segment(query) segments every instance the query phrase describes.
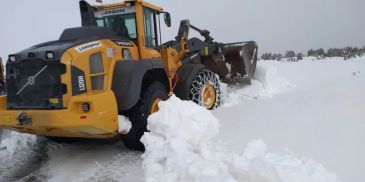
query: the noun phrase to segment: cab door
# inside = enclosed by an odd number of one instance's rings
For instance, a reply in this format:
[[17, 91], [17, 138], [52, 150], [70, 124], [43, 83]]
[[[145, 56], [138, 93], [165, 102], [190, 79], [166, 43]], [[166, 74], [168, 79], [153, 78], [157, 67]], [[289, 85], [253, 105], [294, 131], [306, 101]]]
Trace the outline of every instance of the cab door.
[[158, 29], [157, 22], [158, 24], [157, 14], [156, 10], [151, 9], [143, 6], [140, 4], [141, 5], [136, 5], [137, 11], [136, 10], [137, 16], [138, 28], [138, 44], [140, 52], [140, 58], [143, 59], [161, 59], [161, 55], [159, 51], [159, 46]]

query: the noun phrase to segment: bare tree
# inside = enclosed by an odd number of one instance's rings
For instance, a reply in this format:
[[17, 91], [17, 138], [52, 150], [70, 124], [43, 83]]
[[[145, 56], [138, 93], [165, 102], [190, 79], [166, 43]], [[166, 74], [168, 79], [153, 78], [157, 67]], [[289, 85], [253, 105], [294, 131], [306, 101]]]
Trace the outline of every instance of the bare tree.
[[[318, 49], [311, 49], [307, 51], [307, 56], [311, 57], [315, 57], [318, 59], [322, 59], [326, 57], [342, 57], [346, 60], [358, 56], [365, 56], [365, 45], [361, 48], [347, 46], [349, 47], [339, 48], [331, 48], [326, 51], [322, 48]], [[296, 54], [293, 50], [289, 50], [291, 51], [286, 51], [285, 55], [273, 53], [266, 53], [262, 54], [261, 59], [264, 60], [275, 60], [280, 61], [284, 58], [285, 58], [290, 61], [296, 61], [303, 60], [305, 56], [305, 54], [301, 53]]]
[[281, 61], [283, 59], [283, 55], [279, 53], [280, 54], [275, 54], [275, 55], [274, 59], [278, 61]]
[[261, 59], [264, 60], [271, 60], [272, 55], [270, 54], [272, 53], [264, 53], [263, 55], [262, 53]]
[[297, 56], [296, 56], [298, 61], [303, 60], [304, 54], [302, 53], [298, 53]]
[[310, 49], [307, 53], [308, 56], [311, 57], [315, 57], [316, 55], [315, 56], [316, 51], [312, 49]]
[[326, 57], [343, 57], [344, 54], [342, 49], [336, 48], [331, 48], [327, 50]]
[[296, 53], [295, 52], [291, 50], [292, 51], [286, 51], [285, 58], [286, 58], [291, 61], [297, 61], [295, 59]]
[[324, 58], [325, 56], [325, 52], [323, 48], [319, 48], [321, 49], [317, 49], [315, 52], [315, 56], [318, 58]]
[[359, 50], [360, 52], [360, 56], [365, 56], [365, 45], [363, 48]]

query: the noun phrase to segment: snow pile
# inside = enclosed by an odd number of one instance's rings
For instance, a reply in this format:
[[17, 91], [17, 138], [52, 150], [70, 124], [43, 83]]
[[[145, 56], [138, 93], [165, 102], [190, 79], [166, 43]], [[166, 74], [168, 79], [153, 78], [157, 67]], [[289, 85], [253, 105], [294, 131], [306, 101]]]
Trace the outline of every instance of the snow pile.
[[144, 144], [146, 148], [146, 152], [143, 156], [143, 167], [145, 171], [145, 177], [147, 182], [175, 181], [221, 181], [232, 178], [229, 173], [227, 166], [212, 153], [209, 148], [211, 140], [218, 134], [220, 125], [217, 119], [207, 110], [191, 102], [185, 101], [181, 101], [173, 95], [168, 101], [159, 103], [160, 111], [150, 116], [148, 127], [151, 133], [146, 133], [141, 140]]
[[160, 111], [150, 116], [148, 128], [151, 133], [145, 133], [142, 140], [146, 147], [146, 151], [143, 155], [143, 168], [145, 172], [145, 178], [147, 182], [173, 182], [177, 181], [218, 182], [233, 182], [237, 181], [254, 182], [337, 182], [336, 176], [328, 172], [319, 164], [311, 160], [299, 159], [289, 154], [271, 154], [267, 152], [265, 143], [259, 140], [249, 143], [242, 154], [237, 154], [223, 150], [214, 140], [219, 132], [220, 125], [218, 120], [207, 110], [191, 102], [181, 101], [173, 95], [168, 101], [159, 103]]
[[277, 68], [273, 66], [265, 66], [261, 65], [257, 67], [257, 68], [251, 85], [246, 86], [242, 87], [236, 86], [228, 86], [223, 84], [223, 89], [224, 106], [229, 107], [238, 104], [243, 100], [248, 99], [257, 99], [271, 97], [279, 93], [294, 87], [289, 81], [279, 76], [277, 72]]
[[11, 154], [15, 154], [19, 151], [21, 151], [25, 149], [28, 149], [37, 144], [37, 137], [34, 135], [26, 134], [15, 132], [9, 132], [9, 136], [3, 136], [3, 137], [1, 141], [0, 146], [1, 149], [5, 149], [6, 151], [7, 152]]

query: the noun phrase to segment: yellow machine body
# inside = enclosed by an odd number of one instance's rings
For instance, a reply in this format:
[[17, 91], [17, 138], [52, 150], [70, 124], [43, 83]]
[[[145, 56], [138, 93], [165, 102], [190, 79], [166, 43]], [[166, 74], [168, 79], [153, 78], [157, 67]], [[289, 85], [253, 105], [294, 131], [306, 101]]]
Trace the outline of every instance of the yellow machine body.
[[[63, 104], [64, 108], [55, 110], [49, 109], [11, 109], [7, 108], [7, 96], [0, 96], [0, 128], [8, 129], [20, 132], [44, 136], [65, 137], [100, 138], [109, 138], [117, 135], [118, 125], [118, 108], [116, 98], [112, 88], [112, 81], [114, 69], [116, 63], [124, 60], [123, 54], [121, 50], [128, 49], [131, 55], [130, 59], [137, 61], [151, 59], [160, 59], [164, 57], [163, 63], [169, 82], [169, 93], [173, 86], [173, 80], [176, 75], [177, 70], [181, 64], [179, 61], [181, 56], [175, 49], [165, 48], [160, 52], [155, 49], [149, 48], [145, 45], [145, 33], [143, 7], [162, 12], [162, 8], [156, 6], [140, 0], [136, 0], [100, 6], [93, 6], [97, 11], [110, 10], [131, 6], [132, 2], [135, 9], [138, 40], [136, 40], [138, 45], [131, 41], [129, 46], [121, 46], [108, 39], [97, 40], [72, 47], [65, 51], [61, 58], [61, 63], [66, 66], [66, 73], [62, 74], [61, 78], [62, 84], [67, 85], [67, 93], [62, 96]], [[85, 83], [87, 92], [76, 96], [72, 96], [71, 69], [71, 65], [85, 72]], [[84, 60], [88, 60], [90, 56], [99, 53], [102, 57], [104, 71], [96, 74], [90, 73], [89, 64]], [[104, 85], [102, 90], [93, 91], [91, 77], [104, 76]], [[32, 117], [32, 122], [20, 126], [19, 117], [22, 113]], [[98, 43], [97, 47], [89, 49], [80, 53], [77, 49], [84, 45]], [[90, 105], [90, 111], [86, 112], [82, 110], [82, 104], [86, 103]], [[58, 102], [58, 99], [50, 99], [50, 102]]]
[[[61, 76], [62, 83], [66, 85], [71, 85], [71, 65], [79, 68], [85, 71], [85, 77], [90, 78], [96, 76], [104, 75], [104, 89], [101, 91], [93, 91], [91, 87], [91, 79], [85, 79], [88, 92], [75, 96], [70, 95], [72, 92], [71, 87], [68, 87], [67, 93], [63, 95], [63, 103], [66, 109], [54, 110], [9, 110], [7, 107], [7, 96], [0, 96], [0, 127], [21, 132], [34, 134], [44, 136], [71, 137], [94, 138], [107, 138], [114, 137], [118, 128], [118, 114], [117, 105], [114, 93], [111, 90], [111, 79], [115, 63], [119, 60], [123, 60], [121, 51], [115, 50], [129, 49], [134, 60], [138, 60], [139, 56], [137, 46], [127, 47], [119, 46], [109, 40], [98, 40], [101, 46], [89, 50], [82, 53], [77, 52], [76, 48], [84, 45], [81, 45], [71, 48], [65, 52], [61, 59], [61, 63], [66, 65], [67, 72]], [[90, 74], [89, 69], [89, 64], [85, 64], [84, 60], [88, 60], [90, 56], [97, 53], [101, 53], [105, 70], [101, 73], [95, 74]], [[32, 123], [28, 126], [26, 125], [20, 126], [17, 119], [22, 112], [32, 117]], [[86, 112], [82, 111], [82, 104], [87, 102], [90, 106], [90, 111]], [[113, 56], [107, 56], [107, 49], [113, 50]], [[56, 99], [50, 102], [58, 102]]]
[[[181, 22], [178, 35], [175, 40], [162, 44], [161, 39], [161, 28], [158, 22], [160, 13], [165, 15], [165, 24], [171, 25], [170, 14], [159, 7], [140, 0], [127, 0], [123, 2], [105, 5], [90, 6], [86, 1], [80, 0], [80, 7], [82, 22], [82, 27], [66, 29], [58, 41], [54, 41], [38, 45], [13, 55], [9, 55], [7, 63], [7, 95], [0, 97], [0, 128], [43, 136], [57, 137], [110, 138], [118, 135], [118, 115], [124, 114], [132, 109], [140, 98], [144, 83], [161, 82], [170, 95], [174, 93], [183, 100], [192, 100], [197, 103], [201, 102], [188, 97], [195, 77], [203, 69], [212, 67], [211, 72], [213, 78], [215, 73], [224, 78], [232, 75], [226, 73], [228, 69], [214, 71], [216, 67], [222, 65], [225, 69], [224, 56], [241, 63], [235, 67], [237, 75], [251, 76], [253, 72], [248, 73], [251, 68], [255, 69], [257, 58], [257, 43], [252, 43], [256, 53], [247, 54], [241, 45], [232, 46], [215, 42], [209, 35], [209, 31], [197, 29], [187, 20]], [[131, 11], [134, 17], [134, 32], [128, 32], [127, 37], [119, 36], [113, 28], [99, 24], [98, 20], [102, 20], [102, 24], [107, 22], [104, 18], [109, 16], [120, 15], [126, 11]], [[203, 98], [215, 102], [204, 105], [209, 110], [220, 104], [220, 90], [218, 80], [215, 84], [202, 90]], [[196, 30], [205, 37], [205, 41], [194, 39], [188, 42], [189, 27]], [[37, 95], [37, 92], [45, 92], [39, 100], [35, 99], [36, 104], [32, 103], [32, 95]], [[53, 93], [53, 83], [58, 90], [56, 97], [47, 98], [47, 93]], [[158, 107], [153, 103], [151, 112], [155, 112]], [[196, 57], [204, 58], [202, 62], [195, 62]], [[37, 84], [50, 90], [37, 88]], [[51, 77], [53, 72], [60, 75]], [[113, 38], [105, 37], [114, 34]], [[158, 36], [158, 27], [160, 32]]]

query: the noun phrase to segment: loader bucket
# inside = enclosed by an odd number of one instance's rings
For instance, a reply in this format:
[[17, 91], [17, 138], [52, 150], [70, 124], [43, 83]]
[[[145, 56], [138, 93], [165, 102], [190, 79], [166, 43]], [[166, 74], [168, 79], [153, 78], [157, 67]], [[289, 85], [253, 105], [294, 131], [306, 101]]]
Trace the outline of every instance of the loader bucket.
[[224, 77], [221, 77], [221, 80], [229, 84], [249, 83], [251, 79], [255, 72], [257, 60], [258, 52], [258, 47], [256, 42], [250, 41], [251, 42], [240, 43], [224, 44], [222, 52], [225, 58], [225, 63], [228, 68], [229, 74]]

